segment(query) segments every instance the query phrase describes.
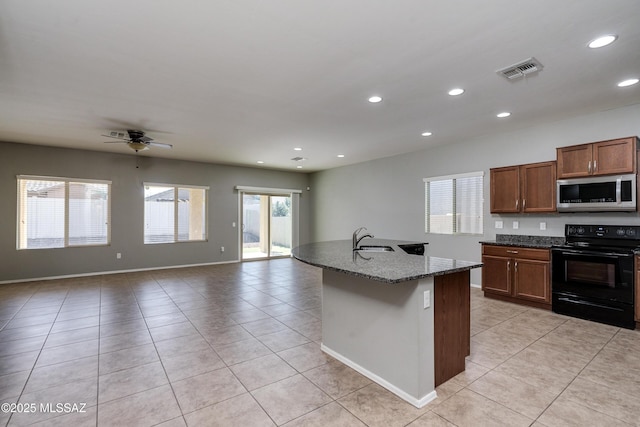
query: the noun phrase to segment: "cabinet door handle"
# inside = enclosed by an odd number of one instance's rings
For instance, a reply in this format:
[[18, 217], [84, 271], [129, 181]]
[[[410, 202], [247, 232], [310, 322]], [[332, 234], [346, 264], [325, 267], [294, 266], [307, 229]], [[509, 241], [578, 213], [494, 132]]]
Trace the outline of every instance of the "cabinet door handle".
[[515, 265], [515, 271], [517, 274], [518, 270], [518, 263], [516, 260]]
[[519, 208], [519, 201], [520, 200], [516, 199], [515, 208], [517, 211]]
[[507, 272], [510, 273], [510, 266], [511, 262], [510, 259], [507, 263]]
[[523, 211], [526, 207], [526, 199], [523, 199], [522, 207]]
[[516, 250], [508, 250], [505, 252], [513, 254], [518, 254], [518, 251]]
[[595, 173], [597, 170], [597, 162], [595, 159], [593, 162], [593, 172]]
[[591, 161], [589, 161], [588, 164], [588, 172], [590, 175], [592, 171], [591, 166]]

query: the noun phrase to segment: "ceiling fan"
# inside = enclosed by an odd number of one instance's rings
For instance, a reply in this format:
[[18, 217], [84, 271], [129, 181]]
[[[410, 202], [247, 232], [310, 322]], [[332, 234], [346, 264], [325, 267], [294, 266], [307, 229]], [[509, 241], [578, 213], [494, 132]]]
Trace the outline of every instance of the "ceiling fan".
[[111, 130], [102, 136], [118, 139], [120, 141], [105, 141], [105, 143], [125, 143], [132, 149], [137, 152], [139, 151], [146, 150], [152, 146], [155, 147], [169, 149], [174, 148], [171, 144], [155, 142], [152, 138], [145, 136], [145, 131], [137, 130], [115, 131]]

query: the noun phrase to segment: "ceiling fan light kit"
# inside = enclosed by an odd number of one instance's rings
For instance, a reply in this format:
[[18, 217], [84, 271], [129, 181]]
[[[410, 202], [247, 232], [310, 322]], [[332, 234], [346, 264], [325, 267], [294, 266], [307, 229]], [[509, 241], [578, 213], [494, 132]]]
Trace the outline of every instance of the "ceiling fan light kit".
[[149, 149], [151, 146], [168, 149], [174, 148], [171, 144], [155, 142], [152, 138], [145, 136], [145, 132], [140, 130], [128, 130], [124, 131], [118, 130], [109, 130], [103, 136], [121, 140], [119, 141], [107, 141], [104, 143], [126, 143], [128, 147], [137, 152]]

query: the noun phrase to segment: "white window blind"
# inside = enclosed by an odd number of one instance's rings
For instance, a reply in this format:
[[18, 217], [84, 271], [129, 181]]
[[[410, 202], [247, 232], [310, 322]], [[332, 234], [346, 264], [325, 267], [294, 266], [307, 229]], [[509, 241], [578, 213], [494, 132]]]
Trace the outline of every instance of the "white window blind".
[[83, 180], [53, 177], [17, 176], [18, 190], [17, 249], [57, 248], [74, 246], [105, 245], [110, 244], [110, 203], [111, 181]]
[[208, 187], [200, 187], [145, 183], [144, 192], [144, 243], [148, 244], [199, 241], [207, 240], [206, 211], [206, 200]]
[[425, 229], [426, 233], [447, 234], [483, 234], [483, 172], [473, 172], [471, 173], [429, 178], [425, 178]]

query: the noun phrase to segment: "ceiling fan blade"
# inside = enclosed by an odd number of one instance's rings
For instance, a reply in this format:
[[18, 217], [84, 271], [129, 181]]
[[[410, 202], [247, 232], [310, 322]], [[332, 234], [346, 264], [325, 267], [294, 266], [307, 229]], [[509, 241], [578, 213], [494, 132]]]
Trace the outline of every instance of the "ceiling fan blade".
[[127, 139], [121, 138], [116, 136], [106, 135], [108, 134], [103, 134], [100, 136], [107, 137], [120, 140], [123, 141], [127, 141]]
[[145, 143], [153, 141], [153, 138], [151, 138], [147, 136], [143, 136], [139, 138], [136, 140]]
[[174, 145], [170, 144], [155, 142], [148, 142], [147, 145], [148, 145], [160, 148], [168, 149], [172, 149]]

